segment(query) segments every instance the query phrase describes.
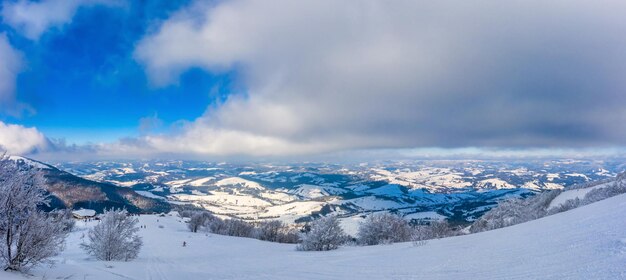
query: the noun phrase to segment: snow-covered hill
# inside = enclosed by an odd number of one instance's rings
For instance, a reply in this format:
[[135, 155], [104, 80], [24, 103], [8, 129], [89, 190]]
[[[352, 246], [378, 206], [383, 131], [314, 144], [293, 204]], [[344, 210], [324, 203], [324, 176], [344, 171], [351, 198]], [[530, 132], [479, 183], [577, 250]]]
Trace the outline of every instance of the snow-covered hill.
[[11, 155], [13, 156], [9, 156], [9, 159], [18, 163], [25, 164], [38, 169], [53, 169], [53, 167], [47, 164], [21, 156], [15, 156]]
[[580, 199], [580, 200], [584, 199], [585, 195], [591, 191], [595, 189], [603, 188], [609, 186], [607, 185], [612, 184], [615, 182], [608, 182], [610, 183], [605, 183], [590, 187], [585, 188], [581, 188], [566, 190], [561, 193], [550, 202], [549, 208], [556, 207], [564, 203], [569, 200], [576, 199]]
[[[548, 189], [558, 189], [592, 181], [608, 179], [626, 167], [622, 161], [595, 161], [542, 160], [510, 161], [455, 160], [432, 161], [406, 160], [351, 164], [309, 163], [274, 164], [254, 163], [225, 163], [171, 160], [152, 160], [148, 161], [126, 161], [74, 162], [58, 164], [57, 167], [88, 179], [129, 188], [148, 198], [155, 198], [175, 204], [191, 204], [211, 211], [218, 215], [250, 220], [267, 219], [280, 219], [286, 222], [306, 222], [321, 215], [335, 213], [344, 218], [358, 217], [377, 211], [398, 211], [405, 215], [427, 212], [435, 212], [454, 222], [465, 223], [473, 221], [504, 199], [526, 197]], [[280, 213], [276, 209], [290, 209], [288, 214]]]
[[[128, 262], [103, 262], [90, 259], [78, 246], [86, 229], [95, 223], [81, 224], [79, 229], [69, 237], [67, 249], [57, 259], [58, 263], [52, 268], [40, 267], [31, 272], [34, 276], [28, 277], [13, 273], [0, 272], [0, 279], [8, 280], [37, 279], [242, 279], [528, 279], [626, 279], [626, 195], [621, 195], [566, 212], [510, 227], [476, 234], [429, 241], [418, 248], [409, 243], [363, 247], [345, 247], [330, 252], [298, 252], [293, 245], [279, 244], [250, 239], [189, 232], [177, 216], [142, 216], [139, 221], [148, 228], [140, 230], [146, 245], [136, 261]], [[183, 240], [188, 243], [188, 247], [182, 247]]]
[[280, 189], [288, 193], [293, 194], [305, 199], [312, 199], [342, 194], [343, 194], [349, 191], [342, 189], [334, 187], [326, 186], [321, 186], [305, 184], [301, 184], [293, 187], [294, 188], [289, 190], [287, 189]]

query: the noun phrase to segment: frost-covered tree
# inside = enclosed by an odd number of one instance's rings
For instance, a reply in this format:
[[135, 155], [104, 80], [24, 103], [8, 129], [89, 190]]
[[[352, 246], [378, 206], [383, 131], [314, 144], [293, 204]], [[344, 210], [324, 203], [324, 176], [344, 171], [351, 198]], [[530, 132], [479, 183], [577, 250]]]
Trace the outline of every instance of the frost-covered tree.
[[88, 243], [82, 243], [81, 246], [86, 252], [100, 260], [109, 261], [115, 260], [128, 261], [137, 257], [143, 244], [141, 237], [136, 234], [139, 230], [137, 218], [128, 216], [126, 210], [105, 210], [105, 211], [99, 224], [88, 231]]
[[73, 217], [72, 210], [70, 209], [58, 209], [48, 213], [49, 216], [53, 218], [55, 222], [60, 223], [62, 224], [63, 228], [63, 230], [67, 232], [71, 232], [74, 228], [76, 223], [75, 219]]
[[38, 264], [45, 262], [62, 251], [66, 234], [63, 224], [48, 215], [37, 208], [38, 205], [47, 204], [47, 197], [43, 188], [43, 178], [40, 172], [31, 166], [22, 164], [12, 160], [5, 155], [0, 155], [0, 259], [5, 265], [4, 270], [13, 270], [24, 271]]
[[276, 242], [279, 238], [281, 230], [284, 226], [282, 222], [277, 220], [271, 221], [264, 221], [260, 223], [257, 227], [257, 238], [261, 240]]
[[209, 221], [217, 219], [215, 216], [208, 212], [204, 211], [199, 211], [193, 214], [192, 214], [190, 219], [187, 225], [191, 232], [197, 232], [201, 227], [205, 227]]
[[411, 240], [416, 241], [427, 240], [455, 236], [459, 234], [459, 232], [454, 230], [447, 221], [443, 220], [444, 221], [433, 221], [426, 225], [418, 225], [414, 227], [412, 231], [412, 235]]
[[626, 172], [622, 172], [616, 177], [615, 182], [611, 183], [606, 186], [601, 188], [597, 188], [590, 191], [586, 194], [581, 204], [584, 205], [588, 204], [602, 200], [621, 194], [626, 193]]
[[412, 230], [408, 222], [401, 217], [390, 213], [382, 213], [378, 214], [374, 214], [369, 216], [360, 224], [358, 232], [358, 241], [362, 244], [369, 245], [384, 244], [398, 242], [410, 241], [412, 237]]
[[297, 248], [298, 250], [307, 251], [324, 251], [337, 249], [341, 245], [347, 241], [347, 237], [340, 225], [338, 219], [333, 216], [329, 216], [313, 221], [311, 225], [311, 230], [307, 233], [303, 234], [301, 243]]
[[616, 178], [613, 182], [604, 182], [605, 186], [599, 186], [598, 184], [592, 185], [595, 188], [586, 193], [586, 195], [581, 199], [577, 197], [566, 201], [555, 207], [549, 210], [549, 214], [553, 214], [563, 212], [602, 200], [621, 194], [626, 193], [626, 172], [621, 172]]
[[550, 215], [571, 210], [577, 208], [582, 205], [583, 205], [583, 200], [579, 199], [581, 198], [575, 197], [577, 198], [567, 200], [559, 205], [552, 208], [548, 211], [549, 215]]
[[562, 192], [558, 190], [553, 191], [549, 191], [524, 199], [512, 199], [501, 202], [498, 206], [492, 209], [473, 223], [470, 229], [471, 232], [478, 232], [496, 229], [513, 225], [537, 219], [545, 216], [549, 214], [549, 206], [552, 200]]
[[207, 219], [204, 225], [205, 230], [211, 233], [222, 235], [242, 237], [255, 237], [255, 229], [253, 225], [244, 221], [237, 219], [222, 219], [213, 216], [213, 218]]

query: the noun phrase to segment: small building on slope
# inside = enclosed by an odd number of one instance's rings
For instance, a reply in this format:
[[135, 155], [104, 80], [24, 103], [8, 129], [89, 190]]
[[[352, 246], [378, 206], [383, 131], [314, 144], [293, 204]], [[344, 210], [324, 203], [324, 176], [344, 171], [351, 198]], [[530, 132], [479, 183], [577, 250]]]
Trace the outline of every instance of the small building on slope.
[[96, 211], [91, 209], [79, 209], [81, 210], [76, 210], [72, 211], [73, 217], [76, 219], [85, 219], [94, 218], [96, 215]]

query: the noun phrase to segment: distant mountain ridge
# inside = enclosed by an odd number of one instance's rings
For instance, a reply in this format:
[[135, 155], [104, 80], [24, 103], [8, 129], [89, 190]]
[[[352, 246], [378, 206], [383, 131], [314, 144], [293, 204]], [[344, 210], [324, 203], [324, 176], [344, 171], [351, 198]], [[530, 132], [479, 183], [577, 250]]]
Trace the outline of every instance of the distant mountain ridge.
[[48, 210], [55, 209], [77, 209], [84, 208], [91, 209], [101, 212], [105, 209], [114, 208], [124, 208], [132, 213], [167, 212], [171, 208], [170, 204], [156, 199], [143, 196], [129, 188], [121, 187], [108, 183], [91, 181], [60, 170], [51, 165], [27, 158], [15, 156], [9, 158], [20, 164], [29, 166], [38, 169], [42, 172], [45, 179], [45, 188], [50, 195], [50, 205], [44, 208]]
[[146, 161], [109, 161], [60, 163], [56, 166], [90, 180], [127, 187], [149, 197], [159, 197], [174, 204], [192, 204], [206, 209], [224, 217], [232, 217], [247, 220], [280, 219], [286, 222], [304, 222], [321, 215], [334, 214], [349, 222], [357, 221], [364, 216], [376, 212], [395, 212], [408, 218], [423, 216], [419, 213], [433, 213], [461, 223], [471, 222], [504, 199], [530, 196], [545, 190], [556, 189], [615, 176], [615, 172], [624, 168], [623, 161], [606, 162], [592, 161], [551, 160], [515, 162], [511, 161], [402, 161], [340, 165], [324, 163], [295, 163], [291, 164], [237, 163], [167, 160], [150, 160]]

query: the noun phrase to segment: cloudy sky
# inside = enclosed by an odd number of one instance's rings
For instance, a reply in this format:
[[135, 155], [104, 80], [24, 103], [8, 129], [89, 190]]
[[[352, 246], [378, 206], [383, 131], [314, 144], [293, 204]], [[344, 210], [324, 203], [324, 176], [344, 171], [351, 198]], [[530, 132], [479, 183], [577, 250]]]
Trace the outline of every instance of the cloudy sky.
[[303, 157], [324, 154], [437, 154], [554, 154], [599, 155], [624, 154], [626, 139], [626, 1], [418, 1], [323, 1], [260, 0], [180, 1], [71, 0], [3, 1], [0, 16], [0, 146], [11, 153], [54, 158], [136, 157]]

